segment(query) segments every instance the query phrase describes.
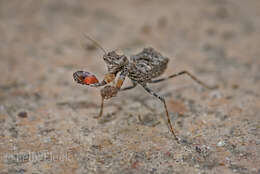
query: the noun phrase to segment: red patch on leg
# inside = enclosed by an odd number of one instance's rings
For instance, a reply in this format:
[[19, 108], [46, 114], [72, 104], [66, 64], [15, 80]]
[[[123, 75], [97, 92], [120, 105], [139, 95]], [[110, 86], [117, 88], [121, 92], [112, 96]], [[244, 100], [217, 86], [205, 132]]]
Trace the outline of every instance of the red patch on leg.
[[98, 79], [94, 76], [87, 76], [89, 77], [85, 77], [84, 82], [87, 86], [88, 85], [98, 83]]

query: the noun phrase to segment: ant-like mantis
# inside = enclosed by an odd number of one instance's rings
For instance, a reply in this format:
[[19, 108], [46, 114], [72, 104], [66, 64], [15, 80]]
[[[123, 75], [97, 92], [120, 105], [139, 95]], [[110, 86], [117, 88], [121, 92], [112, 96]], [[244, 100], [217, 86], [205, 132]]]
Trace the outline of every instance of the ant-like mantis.
[[[135, 88], [138, 85], [140, 85], [149, 93], [160, 100], [164, 106], [168, 122], [169, 127], [171, 132], [174, 136], [177, 141], [179, 141], [176, 135], [170, 119], [166, 103], [164, 97], [158, 94], [149, 88], [147, 84], [160, 82], [185, 74], [202, 86], [209, 89], [214, 89], [218, 86], [209, 86], [200, 80], [189, 72], [185, 70], [175, 74], [169, 76], [165, 78], [154, 79], [161, 75], [166, 70], [169, 59], [163, 56], [152, 48], [145, 48], [139, 53], [130, 57], [130, 61], [125, 55], [120, 55], [113, 51], [107, 52], [98, 42], [94, 40], [90, 36], [85, 35], [86, 39], [87, 38], [97, 45], [104, 53], [103, 58], [108, 68], [108, 72], [100, 83], [94, 75], [88, 72], [84, 71], [78, 71], [73, 74], [73, 78], [77, 83], [93, 87], [97, 87], [106, 86], [101, 89], [101, 98], [102, 96], [101, 106], [99, 114], [96, 118], [100, 118], [103, 113], [104, 100], [109, 99], [117, 95], [118, 91], [123, 91]], [[128, 77], [132, 81], [132, 85], [127, 87], [121, 88], [126, 77]], [[118, 73], [119, 75], [115, 86], [107, 85], [115, 80]]]

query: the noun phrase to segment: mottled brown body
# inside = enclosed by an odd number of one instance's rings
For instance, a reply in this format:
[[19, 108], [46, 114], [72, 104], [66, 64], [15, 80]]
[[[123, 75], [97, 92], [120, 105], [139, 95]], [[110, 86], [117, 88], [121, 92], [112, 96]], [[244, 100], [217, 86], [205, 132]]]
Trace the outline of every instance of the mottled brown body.
[[126, 71], [128, 72], [127, 77], [134, 81], [138, 83], [147, 83], [151, 81], [152, 79], [157, 77], [164, 73], [165, 69], [166, 70], [169, 59], [168, 58], [163, 56], [152, 48], [144, 48], [143, 51], [136, 55], [131, 56], [130, 61], [130, 62], [127, 67]]

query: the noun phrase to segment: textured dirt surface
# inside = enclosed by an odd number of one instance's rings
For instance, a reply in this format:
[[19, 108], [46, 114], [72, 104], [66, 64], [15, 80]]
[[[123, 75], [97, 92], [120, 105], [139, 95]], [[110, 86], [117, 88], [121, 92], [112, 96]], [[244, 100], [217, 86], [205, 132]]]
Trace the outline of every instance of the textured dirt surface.
[[[36, 174], [65, 173], [121, 173], [125, 174], [136, 173], [150, 174], [162, 173], [166, 174], [177, 173], [237, 173], [241, 174], [260, 173], [260, 63], [260, 0], [199, 0], [195, 1], [169, 0], [156, 1], [144, 0], [75, 1], [67, 0], [60, 1], [48, 0], [41, 1], [29, 0], [0, 0], [0, 7], [0, 158], [0, 174], [32, 173]], [[209, 84], [217, 84], [221, 87], [216, 90], [205, 90], [187, 77], [179, 77], [150, 87], [165, 96], [172, 120], [178, 135], [183, 140], [181, 144], [176, 143], [168, 129], [162, 104], [139, 87], [133, 90], [121, 93], [116, 97], [105, 103], [104, 117], [99, 120], [92, 118], [98, 114], [100, 102], [99, 90], [76, 84], [71, 77], [76, 70], [88, 70], [101, 79], [107, 70], [102, 59], [102, 52], [81, 35], [87, 33], [97, 40], [108, 50], [119, 48], [128, 56], [141, 51], [144, 46], [152, 46], [171, 59], [165, 76], [187, 69]], [[130, 84], [128, 80], [125, 85]]]

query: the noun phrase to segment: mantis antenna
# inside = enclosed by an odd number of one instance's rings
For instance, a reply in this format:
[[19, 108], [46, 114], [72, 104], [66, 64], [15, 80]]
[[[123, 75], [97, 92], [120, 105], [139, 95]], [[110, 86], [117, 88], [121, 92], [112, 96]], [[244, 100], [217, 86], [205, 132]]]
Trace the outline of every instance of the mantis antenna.
[[90, 37], [90, 36], [85, 33], [83, 35], [89, 40], [91, 41], [98, 47], [106, 54], [107, 54], [106, 50], [95, 40]]

